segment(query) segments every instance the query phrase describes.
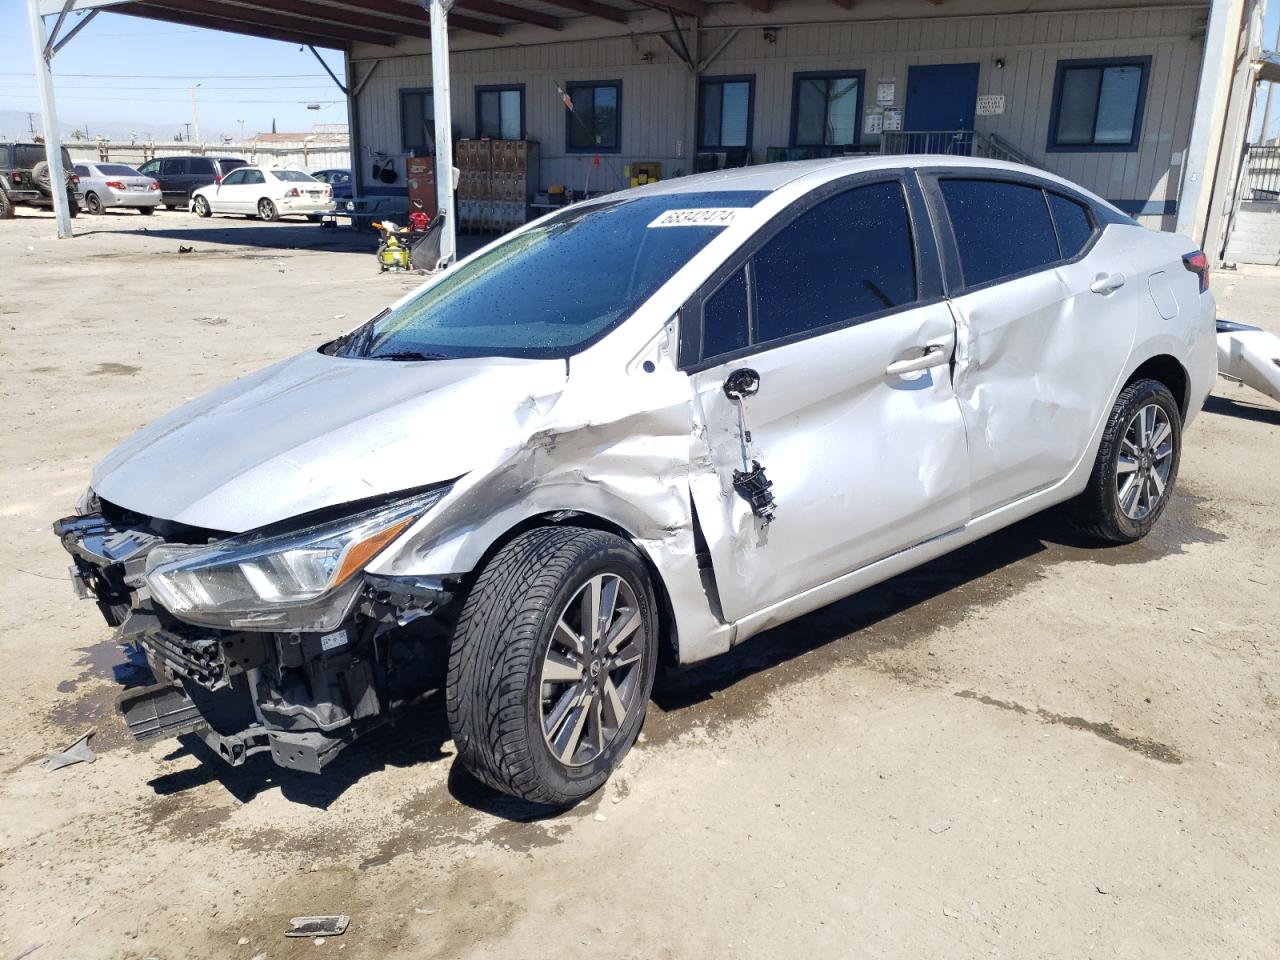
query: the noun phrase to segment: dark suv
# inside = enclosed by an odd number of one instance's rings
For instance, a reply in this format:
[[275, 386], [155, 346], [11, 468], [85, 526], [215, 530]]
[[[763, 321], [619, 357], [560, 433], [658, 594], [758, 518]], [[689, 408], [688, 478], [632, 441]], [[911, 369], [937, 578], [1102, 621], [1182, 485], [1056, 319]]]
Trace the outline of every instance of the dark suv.
[[159, 182], [164, 203], [171, 209], [188, 209], [192, 192], [201, 187], [218, 182], [232, 170], [247, 165], [247, 161], [237, 158], [201, 156], [193, 155], [157, 158], [147, 162], [138, 168], [139, 173], [153, 178]]
[[[51, 208], [53, 204], [49, 168], [45, 144], [0, 141], [0, 219], [12, 217], [17, 205]], [[82, 196], [79, 190], [79, 177], [75, 175], [69, 153], [64, 146], [61, 152], [70, 213], [72, 217], [77, 215]]]

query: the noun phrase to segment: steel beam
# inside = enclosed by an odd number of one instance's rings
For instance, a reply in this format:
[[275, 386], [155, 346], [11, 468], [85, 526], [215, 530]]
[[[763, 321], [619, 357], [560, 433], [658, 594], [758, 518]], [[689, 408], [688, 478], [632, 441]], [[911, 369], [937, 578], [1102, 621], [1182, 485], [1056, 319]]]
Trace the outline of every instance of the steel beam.
[[433, 104], [435, 131], [435, 156], [438, 209], [446, 215], [440, 240], [440, 263], [449, 264], [455, 259], [457, 218], [454, 199], [452, 127], [451, 118], [449, 51], [448, 36], [448, 13], [444, 0], [424, 0], [429, 6], [431, 32], [431, 63], [433, 79]]
[[29, 21], [34, 58], [38, 91], [40, 99], [47, 161], [49, 166], [51, 195], [55, 212], [57, 235], [59, 239], [72, 237], [70, 220], [69, 199], [66, 187], [66, 174], [62, 161], [62, 144], [59, 131], [50, 62], [46, 55], [48, 40], [39, 7], [39, 0], [28, 0]]
[[398, 37], [396, 33], [355, 28], [349, 25], [315, 20], [236, 5], [218, 0], [137, 0], [141, 5], [149, 9], [177, 13], [210, 19], [226, 21], [232, 24], [241, 23], [289, 32], [299, 36], [326, 37], [349, 41], [365, 42], [382, 45], [392, 45]]
[[[404, 26], [398, 27], [404, 35], [424, 37], [428, 36], [429, 17], [423, 7], [408, 3], [402, 3], [397, 0], [329, 0], [334, 7], [352, 10], [351, 16], [357, 21], [364, 19], [370, 11], [413, 25], [418, 29], [410, 30]], [[451, 14], [449, 19], [452, 26], [495, 36], [502, 35], [502, 25], [470, 16]]]
[[628, 23], [629, 12], [590, 0], [545, 0], [551, 5], [622, 24]]

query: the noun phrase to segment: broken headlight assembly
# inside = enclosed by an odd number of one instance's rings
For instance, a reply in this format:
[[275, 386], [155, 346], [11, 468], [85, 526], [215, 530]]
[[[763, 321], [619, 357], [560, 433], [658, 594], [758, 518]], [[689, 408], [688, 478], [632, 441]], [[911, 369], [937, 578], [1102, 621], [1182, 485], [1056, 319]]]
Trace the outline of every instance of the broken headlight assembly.
[[334, 520], [280, 533], [256, 532], [201, 546], [159, 545], [148, 554], [145, 580], [154, 598], [178, 619], [194, 624], [241, 630], [328, 632], [336, 628], [347, 615], [361, 587], [360, 572], [395, 539], [445, 495], [448, 487]]

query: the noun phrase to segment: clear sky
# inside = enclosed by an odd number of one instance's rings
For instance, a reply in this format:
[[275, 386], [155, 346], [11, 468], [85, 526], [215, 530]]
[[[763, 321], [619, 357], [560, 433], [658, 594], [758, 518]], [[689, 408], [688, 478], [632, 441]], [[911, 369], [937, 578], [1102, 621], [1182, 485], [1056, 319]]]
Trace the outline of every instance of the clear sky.
[[[130, 125], [141, 135], [168, 140], [192, 121], [191, 88], [196, 82], [199, 122], [204, 140], [220, 139], [224, 133], [239, 137], [242, 120], [246, 134], [271, 131], [273, 118], [279, 131], [309, 131], [316, 123], [346, 123], [345, 98], [311, 53], [298, 45], [230, 34], [111, 13], [103, 11], [53, 58], [59, 124], [94, 127], [95, 122]], [[39, 111], [26, 0], [0, 0], [0, 111]], [[318, 48], [339, 78], [344, 77], [341, 52]], [[76, 21], [74, 13], [64, 25], [64, 31]], [[307, 103], [319, 103], [320, 110], [307, 110]], [[51, 29], [54, 18], [45, 20]]]

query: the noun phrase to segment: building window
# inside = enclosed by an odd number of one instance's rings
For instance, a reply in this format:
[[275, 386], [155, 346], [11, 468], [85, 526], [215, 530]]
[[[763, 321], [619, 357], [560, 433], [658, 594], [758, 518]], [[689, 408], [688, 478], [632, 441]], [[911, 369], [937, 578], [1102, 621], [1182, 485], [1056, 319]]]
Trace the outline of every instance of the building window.
[[600, 82], [568, 83], [566, 92], [572, 103], [572, 110], [566, 109], [566, 147], [569, 152], [620, 152], [621, 81]]
[[476, 88], [476, 126], [477, 136], [482, 138], [515, 140], [524, 139], [524, 84], [505, 86], [481, 86]]
[[400, 117], [403, 149], [407, 151], [432, 151], [434, 146], [434, 118], [432, 92], [430, 88], [400, 89]]
[[792, 146], [813, 147], [854, 145], [859, 142], [859, 122], [863, 89], [864, 71], [834, 73], [797, 73], [794, 78], [792, 116]]
[[717, 150], [722, 148], [751, 147], [751, 140], [754, 91], [754, 76], [716, 77], [702, 79], [699, 86], [698, 147], [702, 149]]
[[1048, 149], [1052, 151], [1136, 151], [1138, 147], [1150, 57], [1120, 59], [1058, 61], [1051, 116]]

